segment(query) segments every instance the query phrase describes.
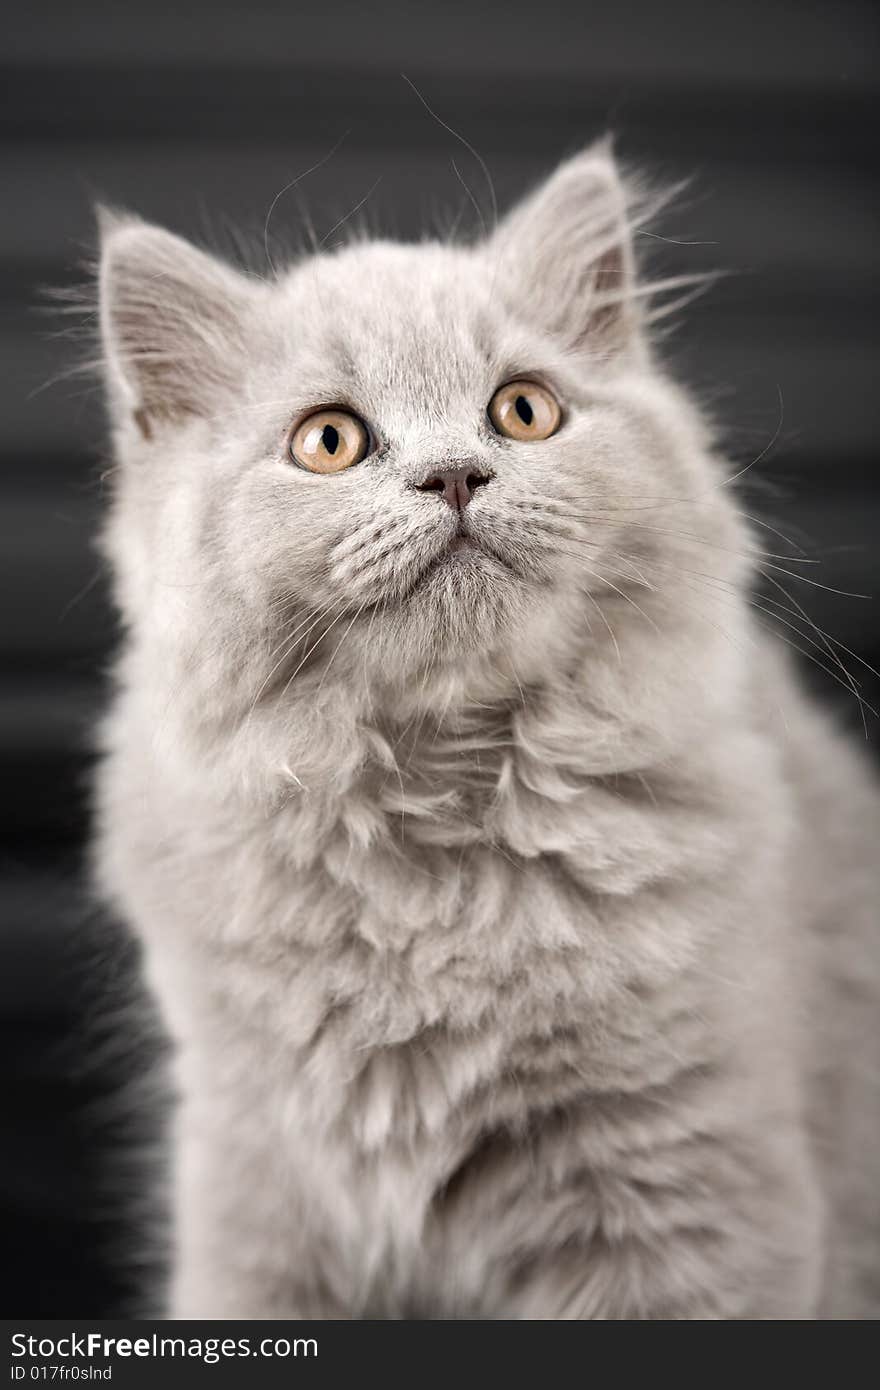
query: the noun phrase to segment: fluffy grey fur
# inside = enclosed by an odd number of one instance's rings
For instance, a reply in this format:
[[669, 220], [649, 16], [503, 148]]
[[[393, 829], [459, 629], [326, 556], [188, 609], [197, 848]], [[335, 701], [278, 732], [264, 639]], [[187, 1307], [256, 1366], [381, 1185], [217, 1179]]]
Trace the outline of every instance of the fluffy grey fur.
[[[608, 150], [596, 146], [565, 165], [479, 245], [367, 243], [305, 259], [269, 283], [246, 276], [140, 221], [106, 218], [100, 276], [103, 337], [118, 466], [105, 539], [125, 628], [98, 789], [97, 874], [102, 895], [135, 926], [176, 1054], [174, 1315], [220, 1317], [794, 1318], [871, 1316], [880, 1311], [877, 866], [878, 794], [855, 754], [807, 700], [746, 599], [761, 545], [746, 528], [700, 413], [654, 362], [631, 251], [632, 212]], [[349, 406], [370, 423], [377, 447], [361, 464], [333, 477], [304, 472], [284, 452], [291, 420], [327, 402]], [[561, 430], [544, 442], [517, 443], [494, 434], [485, 410], [499, 384], [525, 374], [551, 384], [565, 411]], [[449, 553], [459, 514], [416, 484], [450, 459], [489, 473], [465, 515], [476, 548]]]

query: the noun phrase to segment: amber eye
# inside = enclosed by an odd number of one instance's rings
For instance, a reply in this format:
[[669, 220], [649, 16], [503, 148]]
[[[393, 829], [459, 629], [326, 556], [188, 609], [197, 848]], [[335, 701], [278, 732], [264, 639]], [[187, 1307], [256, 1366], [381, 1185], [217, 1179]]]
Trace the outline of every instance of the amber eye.
[[561, 421], [561, 409], [553, 394], [545, 387], [535, 382], [523, 379], [516, 379], [500, 387], [490, 402], [488, 410], [490, 421], [498, 433], [512, 439], [525, 442], [543, 440], [555, 433]]
[[360, 462], [369, 450], [369, 436], [365, 425], [356, 415], [338, 408], [327, 408], [319, 411], [302, 420], [292, 431], [288, 445], [288, 452], [294, 461], [310, 471], [321, 474], [338, 473]]

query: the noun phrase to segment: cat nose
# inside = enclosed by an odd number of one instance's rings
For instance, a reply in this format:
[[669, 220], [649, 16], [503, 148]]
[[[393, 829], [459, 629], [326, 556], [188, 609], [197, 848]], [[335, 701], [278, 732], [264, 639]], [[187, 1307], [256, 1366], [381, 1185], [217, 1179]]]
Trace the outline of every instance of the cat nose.
[[471, 463], [459, 466], [437, 469], [430, 472], [421, 483], [416, 485], [419, 491], [434, 491], [441, 495], [443, 500], [452, 508], [461, 512], [469, 505], [477, 487], [485, 485], [490, 481], [490, 474]]

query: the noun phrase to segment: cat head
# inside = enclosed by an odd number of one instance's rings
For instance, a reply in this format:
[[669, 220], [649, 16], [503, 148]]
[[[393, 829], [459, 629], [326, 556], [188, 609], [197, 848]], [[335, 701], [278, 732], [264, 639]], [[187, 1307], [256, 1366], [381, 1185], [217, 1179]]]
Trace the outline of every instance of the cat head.
[[714, 562], [733, 573], [734, 511], [711, 471], [704, 429], [695, 411], [653, 364], [633, 248], [633, 205], [606, 145], [569, 160], [477, 244], [363, 242], [305, 258], [269, 281], [239, 272], [164, 231], [127, 217], [105, 216], [99, 281], [104, 360], [119, 466], [107, 542], [128, 627], [153, 650], [153, 667], [183, 668], [204, 687], [204, 704], [233, 717], [342, 685], [352, 696], [382, 688], [405, 702], [408, 691], [483, 694], [576, 668], [585, 660], [618, 662], [630, 631], [662, 666], [689, 621], [680, 595], [683, 554], [711, 567], [701, 546], [710, 540]]

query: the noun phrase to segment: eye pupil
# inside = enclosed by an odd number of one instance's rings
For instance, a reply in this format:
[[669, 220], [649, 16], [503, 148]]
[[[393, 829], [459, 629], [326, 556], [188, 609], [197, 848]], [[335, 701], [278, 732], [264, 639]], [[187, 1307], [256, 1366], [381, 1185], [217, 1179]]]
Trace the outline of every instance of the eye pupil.
[[340, 438], [339, 433], [334, 426], [328, 424], [324, 426], [321, 437], [323, 446], [327, 453], [331, 455], [335, 454], [338, 447]]
[[527, 399], [524, 395], [517, 395], [515, 402], [515, 408], [518, 415], [524, 424], [531, 425], [533, 421], [534, 415], [532, 408]]

